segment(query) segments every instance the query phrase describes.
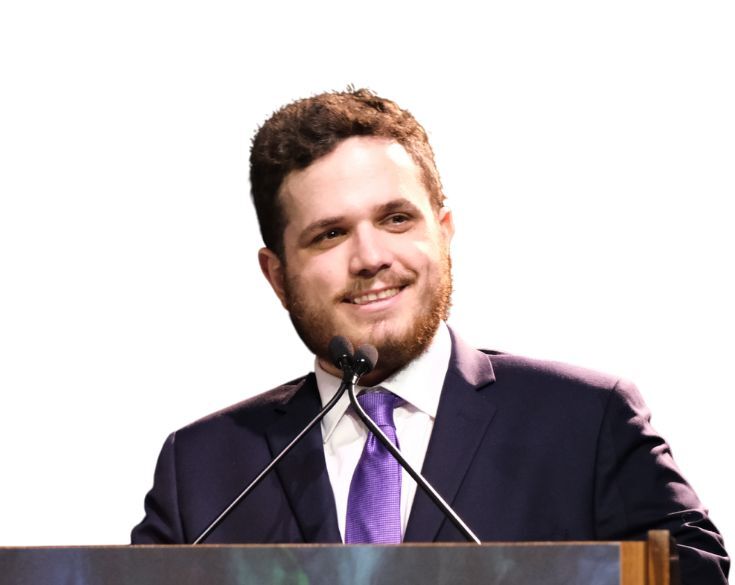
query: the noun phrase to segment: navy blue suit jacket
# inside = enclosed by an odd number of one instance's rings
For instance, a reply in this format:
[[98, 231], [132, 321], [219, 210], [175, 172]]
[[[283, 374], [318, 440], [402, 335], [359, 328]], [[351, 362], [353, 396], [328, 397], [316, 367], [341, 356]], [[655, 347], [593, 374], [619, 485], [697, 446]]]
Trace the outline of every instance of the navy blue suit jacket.
[[[725, 584], [728, 562], [722, 541], [701, 503], [672, 460], [668, 445], [650, 426], [648, 409], [633, 385], [598, 373], [561, 364], [474, 350], [453, 335], [452, 354], [422, 472], [483, 541], [610, 540], [644, 538], [648, 529], [668, 529], [677, 540], [685, 585]], [[132, 532], [132, 543], [190, 543], [318, 411], [321, 405], [313, 373], [203, 419], [169, 435], [158, 460], [153, 487], [145, 499], [146, 517]], [[276, 469], [209, 537], [207, 543], [339, 543], [340, 539], [333, 495], [326, 467], [320, 429], [318, 424]], [[410, 514], [404, 540], [408, 542], [462, 541], [457, 530], [419, 489]]]

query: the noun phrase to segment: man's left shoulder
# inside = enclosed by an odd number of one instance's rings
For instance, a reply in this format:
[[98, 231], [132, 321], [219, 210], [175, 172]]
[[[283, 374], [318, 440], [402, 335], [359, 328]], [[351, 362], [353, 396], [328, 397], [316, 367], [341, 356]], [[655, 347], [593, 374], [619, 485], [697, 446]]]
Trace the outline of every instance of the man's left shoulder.
[[540, 359], [494, 350], [476, 348], [462, 340], [454, 331], [450, 329], [452, 336], [452, 357], [449, 368], [471, 383], [482, 381], [488, 383], [487, 388], [491, 388], [496, 392], [503, 390], [518, 392], [546, 392], [597, 393], [608, 394], [611, 390], [621, 388], [634, 388], [633, 384], [623, 378], [591, 369], [554, 360]]
[[612, 396], [616, 396], [626, 402], [644, 407], [643, 401], [636, 387], [630, 380], [604, 372], [559, 361], [534, 358], [491, 350], [480, 349], [479, 351], [486, 355], [492, 366], [495, 377], [494, 388], [496, 392], [506, 392], [526, 397], [530, 400], [567, 400], [582, 401], [591, 400], [599, 404], [608, 402]]
[[527, 380], [547, 381], [552, 383], [556, 383], [597, 388], [610, 388], [621, 382], [621, 378], [608, 373], [559, 361], [534, 358], [520, 355], [506, 353], [493, 350], [480, 349], [480, 351], [488, 356], [492, 364], [497, 377], [506, 377]]

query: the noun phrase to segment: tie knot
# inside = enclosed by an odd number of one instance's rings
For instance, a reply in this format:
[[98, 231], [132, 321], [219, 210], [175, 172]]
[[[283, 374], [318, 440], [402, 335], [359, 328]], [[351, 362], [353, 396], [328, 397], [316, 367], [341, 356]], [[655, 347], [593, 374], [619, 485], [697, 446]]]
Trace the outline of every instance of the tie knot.
[[387, 426], [395, 428], [393, 417], [393, 412], [394, 408], [403, 402], [398, 396], [386, 391], [382, 390], [380, 391], [373, 391], [364, 393], [358, 396], [357, 400], [368, 415], [378, 426]]

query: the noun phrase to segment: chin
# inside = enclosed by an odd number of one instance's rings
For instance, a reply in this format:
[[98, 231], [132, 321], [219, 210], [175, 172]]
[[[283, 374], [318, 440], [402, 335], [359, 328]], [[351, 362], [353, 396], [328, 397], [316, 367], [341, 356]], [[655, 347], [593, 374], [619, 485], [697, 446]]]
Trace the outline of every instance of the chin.
[[404, 325], [389, 324], [384, 322], [380, 322], [372, 326], [355, 332], [354, 338], [351, 338], [356, 347], [362, 344], [367, 343], [373, 345], [379, 350], [383, 346], [404, 345], [411, 342], [411, 328]]
[[438, 322], [429, 332], [426, 328], [422, 331], [410, 327], [401, 331], [394, 331], [375, 336], [368, 342], [375, 346], [378, 351], [378, 361], [376, 371], [382, 380], [400, 370], [422, 354], [429, 347], [438, 326]]

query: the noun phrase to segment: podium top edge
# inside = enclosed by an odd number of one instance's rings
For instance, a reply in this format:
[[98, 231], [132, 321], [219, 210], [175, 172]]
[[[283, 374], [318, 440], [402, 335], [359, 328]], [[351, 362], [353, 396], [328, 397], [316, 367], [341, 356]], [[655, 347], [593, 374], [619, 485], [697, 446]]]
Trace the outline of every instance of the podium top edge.
[[307, 543], [289, 544], [167, 544], [126, 545], [122, 544], [108, 545], [51, 545], [29, 546], [0, 546], [0, 552], [6, 552], [24, 550], [151, 550], [157, 549], [164, 550], [199, 549], [205, 550], [218, 549], [294, 549], [357, 548], [400, 548], [404, 549], [415, 548], [458, 548], [491, 547], [506, 548], [510, 547], [529, 548], [564, 547], [619, 547], [625, 544], [639, 543], [644, 544], [645, 540], [633, 541], [556, 541], [488, 542], [479, 545], [472, 543], [403, 543], [398, 545], [382, 544], [341, 544], [337, 543], [323, 544]]

